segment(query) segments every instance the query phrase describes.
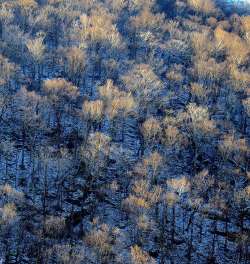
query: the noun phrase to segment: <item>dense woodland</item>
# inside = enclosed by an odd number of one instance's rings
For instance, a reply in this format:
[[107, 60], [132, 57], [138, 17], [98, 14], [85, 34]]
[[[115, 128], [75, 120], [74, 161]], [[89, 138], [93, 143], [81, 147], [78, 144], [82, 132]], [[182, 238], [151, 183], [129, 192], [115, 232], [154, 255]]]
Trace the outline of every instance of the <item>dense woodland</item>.
[[54, 264], [183, 264], [250, 263], [250, 182], [249, 161], [250, 119], [250, 19], [249, 10], [226, 9], [222, 1], [201, 0], [0, 0], [0, 204], [0, 263], [8, 264], [43, 263]]

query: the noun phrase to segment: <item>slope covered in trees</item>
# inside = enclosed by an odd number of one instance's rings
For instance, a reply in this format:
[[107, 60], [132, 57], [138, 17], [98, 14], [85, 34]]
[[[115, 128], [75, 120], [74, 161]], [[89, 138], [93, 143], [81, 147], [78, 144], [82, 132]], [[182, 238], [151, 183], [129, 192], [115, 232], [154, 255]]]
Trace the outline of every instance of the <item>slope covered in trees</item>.
[[219, 1], [203, 0], [0, 0], [0, 227], [0, 263], [13, 264], [35, 263], [94, 264], [242, 263], [249, 263], [250, 255], [250, 176], [249, 167], [250, 105], [249, 93], [250, 83], [250, 17], [247, 10], [234, 10], [230, 12]]

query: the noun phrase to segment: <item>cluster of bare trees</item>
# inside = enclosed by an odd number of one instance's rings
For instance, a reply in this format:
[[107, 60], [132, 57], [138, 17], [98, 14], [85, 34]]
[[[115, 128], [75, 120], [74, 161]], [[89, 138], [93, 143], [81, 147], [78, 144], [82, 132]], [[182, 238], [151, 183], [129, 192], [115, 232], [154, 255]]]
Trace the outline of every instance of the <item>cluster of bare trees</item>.
[[250, 174], [249, 170], [250, 110], [249, 88], [250, 84], [250, 16], [246, 14], [227, 14], [212, 0], [170, 0], [165, 1], [147, 0], [1, 0], [0, 5], [0, 229], [0, 261], [7, 264], [22, 263], [94, 263], [98, 264], [125, 263], [131, 264], [204, 263], [247, 263], [249, 259], [249, 222]]

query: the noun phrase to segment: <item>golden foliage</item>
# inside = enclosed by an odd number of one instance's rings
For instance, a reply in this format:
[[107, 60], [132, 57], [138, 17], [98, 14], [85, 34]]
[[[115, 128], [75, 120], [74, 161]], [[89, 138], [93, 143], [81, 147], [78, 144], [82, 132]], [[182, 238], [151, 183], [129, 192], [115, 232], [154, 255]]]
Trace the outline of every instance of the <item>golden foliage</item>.
[[123, 93], [118, 97], [113, 99], [109, 108], [108, 109], [108, 113], [111, 118], [115, 117], [116, 116], [120, 113], [121, 113], [124, 115], [128, 114], [130, 112], [135, 109], [136, 104], [133, 98], [130, 94]]
[[235, 63], [237, 64], [241, 64], [245, 62], [248, 58], [249, 52], [250, 52], [249, 47], [246, 42], [237, 35], [235, 33], [231, 33], [227, 32], [220, 27], [216, 27], [214, 34], [218, 49], [222, 49], [224, 48], [228, 50], [228, 54], [230, 59]]
[[91, 133], [88, 141], [91, 146], [93, 146], [96, 151], [99, 151], [107, 149], [111, 140], [110, 137], [100, 132]]
[[162, 164], [163, 162], [163, 157], [156, 151], [152, 152], [154, 153], [150, 153], [150, 155], [146, 158], [143, 160], [144, 165], [147, 167], [151, 167], [153, 170], [153, 176]]
[[24, 197], [23, 193], [18, 191], [10, 186], [9, 184], [4, 184], [6, 185], [0, 186], [0, 194], [1, 196], [5, 196], [8, 200], [8, 201], [12, 200], [11, 201], [15, 200], [16, 201], [20, 201], [18, 202], [22, 201], [23, 197]]
[[151, 207], [160, 200], [161, 196], [161, 195], [163, 192], [162, 188], [159, 186], [158, 185], [151, 187], [149, 181], [144, 179], [142, 180], [135, 181], [135, 182], [133, 185], [132, 190], [136, 197], [140, 199], [136, 202], [138, 203], [142, 202], [142, 199], [144, 205], [147, 209]]
[[164, 24], [164, 14], [153, 14], [149, 8], [148, 7], [144, 7], [140, 13], [140, 14], [131, 18], [131, 25], [137, 30], [143, 30], [141, 29], [148, 30], [152, 30], [156, 31], [162, 29]]
[[174, 192], [167, 192], [165, 196], [165, 199], [168, 206], [173, 207], [179, 200], [179, 196]]
[[177, 64], [174, 64], [168, 72], [167, 70], [166, 76], [168, 80], [176, 82], [182, 82], [184, 78], [181, 71], [182, 71], [182, 66]]
[[132, 263], [135, 264], [155, 264], [156, 262], [150, 257], [148, 253], [142, 250], [139, 246], [136, 245], [131, 247], [131, 255]]
[[245, 161], [245, 156], [249, 151], [249, 149], [245, 138], [242, 138], [238, 139], [234, 137], [236, 136], [228, 134], [230, 135], [228, 135], [224, 136], [223, 139], [219, 145], [219, 149], [223, 158], [226, 159], [231, 158], [233, 158], [237, 161], [235, 162], [240, 162]]
[[129, 2], [128, 0], [128, 5], [129, 9], [133, 10], [133, 11], [137, 10], [136, 11], [140, 10], [144, 8], [149, 8], [149, 9], [153, 7], [155, 5], [156, 1], [157, 0], [130, 0]]
[[83, 71], [85, 67], [85, 64], [86, 56], [84, 52], [84, 51], [77, 47], [72, 47], [67, 51], [66, 56], [66, 57], [68, 65], [68, 70], [72, 75], [77, 74]]
[[99, 87], [99, 93], [102, 98], [106, 103], [110, 103], [114, 97], [118, 97], [120, 94], [119, 88], [118, 87], [114, 85], [113, 80], [108, 79], [105, 85]]
[[13, 203], [8, 203], [6, 204], [1, 208], [0, 209], [0, 223], [3, 222], [5, 224], [11, 223], [16, 217], [17, 215], [16, 209], [17, 211], [16, 205]]
[[197, 104], [191, 103], [188, 106], [188, 113], [190, 114], [192, 121], [192, 122], [197, 123], [203, 122], [209, 119], [209, 113], [207, 108], [200, 106], [195, 105]]
[[145, 214], [143, 214], [139, 216], [136, 223], [139, 229], [145, 231], [143, 232], [151, 230], [153, 228], [154, 224], [152, 220]]
[[209, 17], [206, 21], [208, 25], [212, 27], [213, 28], [215, 28], [217, 24], [217, 19], [214, 17]]
[[226, 70], [227, 70], [225, 62], [219, 63], [218, 64], [214, 58], [209, 58], [208, 60], [204, 60], [197, 57], [195, 63], [194, 72], [197, 79], [202, 81], [206, 80], [213, 81], [219, 81], [224, 79], [226, 75]]
[[126, 115], [136, 109], [136, 104], [133, 97], [131, 93], [127, 93], [122, 91], [120, 91], [118, 87], [114, 85], [112, 80], [107, 80], [107, 82], [104, 86], [100, 86], [99, 89], [99, 93], [101, 97], [105, 103], [106, 113], [107, 113], [109, 117], [113, 118], [117, 116], [119, 114]]
[[233, 88], [237, 91], [243, 91], [249, 87], [250, 83], [250, 73], [249, 73], [245, 71], [239, 70], [237, 66], [231, 65], [230, 70], [231, 84], [232, 82]]
[[240, 18], [242, 19], [241, 20], [243, 28], [245, 32], [245, 38], [248, 42], [249, 44], [250, 40], [250, 16], [244, 16]]
[[150, 65], [144, 64], [136, 64], [126, 75], [122, 76], [122, 79], [126, 87], [127, 91], [137, 96], [142, 100], [144, 104], [151, 101], [159, 95], [159, 93], [163, 88], [163, 84], [159, 77], [155, 74]]
[[167, 72], [166, 76], [168, 80], [177, 82], [181, 82], [183, 79], [183, 78], [182, 74], [177, 72], [173, 70], [172, 70], [168, 72]]
[[84, 15], [81, 16], [80, 19], [82, 26], [82, 35], [83, 39], [86, 39], [95, 42], [101, 41], [105, 41], [109, 42], [112, 46], [117, 47], [121, 46], [121, 38], [119, 32], [116, 27], [114, 23], [114, 16], [109, 13], [104, 9], [99, 8], [94, 10], [93, 10], [90, 16]]
[[140, 197], [144, 197], [142, 198], [147, 199], [149, 190], [149, 182], [146, 180], [140, 180], [135, 182], [132, 189], [136, 196]]
[[63, 98], [67, 99], [68, 100], [74, 100], [78, 97], [79, 93], [79, 92], [78, 88], [71, 83], [61, 78], [55, 78], [57, 79], [53, 79], [45, 80], [43, 84], [43, 88], [46, 94], [48, 94], [52, 100], [56, 102]]
[[127, 3], [127, 1], [125, 0], [106, 0], [108, 6], [110, 6], [114, 12], [119, 12], [126, 7]]
[[94, 121], [100, 121], [102, 118], [104, 113], [104, 109], [103, 102], [100, 100], [96, 100], [94, 101], [85, 101], [83, 105], [83, 113], [86, 119], [88, 119]]
[[13, 78], [15, 74], [17, 69], [14, 63], [12, 63], [6, 58], [0, 54], [0, 85], [3, 85], [7, 83], [5, 82], [9, 82], [11, 78]]
[[32, 56], [37, 62], [41, 62], [44, 55], [45, 49], [45, 45], [43, 43], [44, 38], [43, 37], [39, 37], [35, 39], [32, 39], [28, 40], [26, 45], [29, 51]]
[[218, 27], [224, 30], [229, 31], [231, 27], [230, 22], [227, 20], [220, 20], [217, 24]]
[[152, 117], [148, 119], [142, 124], [142, 126], [141, 130], [143, 135], [146, 140], [156, 140], [159, 135], [161, 131], [161, 125], [159, 121], [153, 117]]
[[212, 41], [211, 33], [207, 30], [202, 31], [204, 32], [193, 32], [191, 36], [192, 46], [196, 55], [199, 59], [207, 59], [211, 56], [210, 55], [214, 50], [215, 49], [214, 44]]
[[248, 185], [245, 189], [246, 196], [247, 196], [249, 200], [250, 198], [250, 185]]
[[215, 4], [213, 0], [189, 0], [187, 1], [188, 3], [193, 9], [204, 13], [207, 14], [214, 12], [215, 12], [216, 8]]
[[250, 30], [250, 16], [242, 16], [241, 19], [242, 24], [244, 28], [245, 32], [249, 32]]
[[33, 9], [37, 7], [38, 5], [36, 1], [34, 0], [18, 0], [17, 3], [20, 7], [26, 10]]
[[184, 193], [189, 191], [190, 189], [190, 183], [188, 179], [184, 176], [180, 178], [174, 178], [167, 181], [168, 186], [169, 186], [175, 191], [179, 193]]
[[13, 10], [11, 10], [10, 5], [9, 7], [7, 3], [1, 3], [0, 6], [0, 18], [2, 22], [2, 23], [6, 23], [7, 21], [11, 21], [13, 18], [14, 17]]
[[207, 91], [202, 84], [196, 83], [191, 83], [191, 93], [194, 98], [196, 98], [201, 101], [205, 100], [207, 96]]
[[129, 197], [124, 200], [122, 204], [124, 209], [132, 213], [139, 213], [144, 210], [146, 210], [150, 208], [150, 204], [144, 199], [140, 197], [136, 197], [135, 195], [130, 194]]
[[197, 104], [191, 103], [190, 103], [187, 108], [192, 121], [192, 126], [193, 130], [195, 133], [200, 131], [205, 134], [210, 134], [214, 132], [215, 132], [215, 125], [213, 121], [209, 119], [209, 113], [207, 108], [200, 106], [195, 105]]
[[176, 144], [181, 143], [182, 139], [182, 136], [179, 130], [176, 126], [168, 125], [163, 131], [163, 136], [164, 144], [171, 146]]
[[111, 253], [112, 249], [112, 243], [111, 245], [112, 240], [111, 231], [107, 224], [103, 224], [97, 229], [95, 229], [90, 232], [85, 238], [86, 243], [92, 247], [94, 247], [97, 252], [103, 257], [107, 256]]

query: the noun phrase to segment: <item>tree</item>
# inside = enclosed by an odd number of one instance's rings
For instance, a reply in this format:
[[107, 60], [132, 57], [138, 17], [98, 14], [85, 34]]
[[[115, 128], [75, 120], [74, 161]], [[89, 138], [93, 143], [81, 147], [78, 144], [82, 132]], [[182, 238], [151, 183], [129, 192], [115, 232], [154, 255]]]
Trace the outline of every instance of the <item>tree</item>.
[[199, 83], [191, 83], [191, 91], [192, 97], [195, 103], [202, 103], [207, 101], [208, 97], [209, 89], [206, 89], [206, 87], [203, 87], [205, 86]]
[[43, 42], [44, 42], [44, 37], [46, 36], [38, 36], [37, 38], [33, 39], [29, 39], [26, 44], [29, 52], [32, 57], [33, 61], [34, 71], [34, 79], [40, 81], [41, 71], [41, 65], [43, 61], [44, 56], [46, 47], [45, 46]]
[[[15, 150], [14, 146], [14, 142], [13, 142], [9, 140], [2, 140], [0, 144], [1, 163], [3, 158], [4, 159], [5, 175], [5, 181], [7, 182], [9, 175], [9, 163], [12, 158]], [[16, 186], [17, 185], [17, 181], [15, 181]]]
[[248, 58], [249, 52], [249, 48], [246, 42], [240, 37], [234, 33], [230, 33], [226, 31], [219, 27], [217, 27], [214, 32], [215, 39], [217, 43], [217, 49], [225, 49], [228, 51], [228, 55], [230, 60], [237, 65], [240, 65], [245, 62]]
[[224, 160], [229, 160], [233, 161], [235, 165], [244, 168], [244, 171], [246, 171], [245, 167], [247, 163], [247, 159], [248, 151], [246, 140], [245, 138], [237, 138], [237, 136], [232, 134], [227, 134], [229, 135], [224, 135], [224, 136], [221, 141], [219, 146], [219, 150]]
[[113, 249], [113, 245], [115, 241], [115, 230], [112, 230], [108, 225], [104, 224], [103, 224], [98, 227], [94, 228], [93, 229], [85, 238], [87, 244], [94, 248], [96, 252], [97, 258], [98, 263], [110, 263], [110, 262], [112, 258], [112, 254], [114, 254]]
[[150, 257], [148, 253], [144, 251], [137, 245], [131, 247], [131, 253], [132, 263], [135, 264], [152, 264], [156, 263], [154, 259], [151, 257]]
[[111, 138], [108, 136], [100, 132], [96, 132], [90, 134], [87, 141], [87, 146], [83, 146], [81, 152], [82, 158], [86, 163], [88, 170], [92, 177], [91, 181], [93, 182], [95, 179], [104, 177], [107, 167], [106, 169], [110, 148], [110, 144]]
[[181, 119], [183, 122], [184, 126], [181, 127], [185, 130], [184, 136], [188, 139], [188, 144], [193, 153], [192, 164], [192, 173], [196, 174], [198, 166], [198, 157], [203, 157], [203, 155], [207, 155], [203, 145], [209, 144], [209, 146], [215, 148], [214, 142], [212, 140], [216, 133], [217, 132], [215, 122], [212, 120], [210, 118], [209, 112], [207, 108], [202, 106], [197, 106], [196, 104], [190, 103], [187, 107], [187, 112], [182, 114]]
[[177, 194], [173, 192], [167, 192], [166, 197], [166, 205], [172, 209], [172, 221], [171, 225], [172, 229], [171, 234], [171, 240], [172, 244], [174, 242], [175, 234], [175, 220], [176, 222], [175, 216], [176, 218], [175, 213], [175, 204], [178, 202], [179, 198]]
[[192, 45], [193, 48], [196, 56], [201, 59], [208, 59], [215, 49], [214, 44], [212, 39], [212, 35], [210, 31], [208, 30], [204, 30], [202, 33], [198, 32], [194, 32], [191, 37]]
[[245, 34], [245, 38], [249, 43], [250, 39], [250, 16], [245, 16], [241, 17], [241, 20]]
[[191, 125], [194, 135], [198, 136], [199, 133], [209, 134], [214, 132], [215, 130], [215, 125], [213, 121], [214, 120], [210, 120], [209, 115], [208, 109], [204, 107], [195, 105], [196, 104], [190, 103], [187, 108], [192, 121], [192, 125]]
[[3, 88], [7, 88], [5, 89], [0, 89], [4, 92], [2, 92], [2, 96], [5, 96], [11, 93], [14, 89], [13, 85], [11, 81], [17, 79], [18, 71], [18, 67], [13, 63], [12, 63], [6, 58], [0, 54], [0, 87]]
[[[84, 118], [88, 121], [86, 122], [90, 122], [90, 124], [94, 131], [97, 129], [97, 125], [99, 124], [100, 126], [100, 123], [103, 117], [104, 113], [104, 109], [103, 102], [100, 100], [97, 100], [93, 101], [84, 101], [83, 106], [83, 112]], [[88, 128], [87, 131], [87, 135], [89, 131], [89, 129]], [[92, 125], [91, 123], [92, 121]]]
[[158, 178], [161, 166], [162, 166], [163, 162], [163, 157], [156, 151], [151, 153], [150, 154], [148, 157], [144, 158], [143, 162], [145, 165], [147, 167], [149, 180], [150, 180], [152, 184], [157, 184], [159, 179]]
[[80, 82], [83, 77], [83, 73], [85, 69], [86, 65], [86, 56], [85, 51], [77, 47], [70, 47], [66, 52], [66, 59], [67, 65], [66, 70], [69, 75], [71, 82], [76, 83], [76, 85], [80, 85]]
[[[7, 261], [11, 260], [11, 253], [15, 252], [11, 246], [11, 242], [15, 236], [18, 237], [19, 235], [19, 231], [16, 227], [21, 227], [22, 223], [20, 220], [19, 212], [22, 207], [24, 199], [24, 195], [20, 192], [10, 186], [11, 185], [6, 184], [0, 186], [0, 239], [2, 246], [1, 257]], [[16, 246], [18, 249], [21, 245], [17, 242]], [[12, 258], [15, 259], [15, 254]]]
[[156, 98], [158, 98], [162, 91], [164, 86], [161, 80], [153, 71], [149, 65], [145, 64], [140, 64], [134, 66], [129, 72], [122, 77], [125, 86], [127, 91], [131, 93], [134, 97], [138, 104], [138, 106], [141, 111], [139, 116], [143, 117], [147, 114], [156, 110], [160, 103]]
[[21, 25], [24, 30], [27, 30], [28, 24], [28, 19], [31, 14], [38, 6], [37, 2], [34, 0], [18, 0], [17, 3], [15, 3], [19, 9], [21, 14], [20, 21], [21, 19]]
[[44, 227], [46, 235], [50, 236], [48, 237], [56, 238], [61, 237], [63, 233], [65, 228], [65, 220], [63, 217], [53, 216], [47, 216], [45, 222], [45, 227]]
[[247, 259], [247, 244], [249, 239], [247, 238], [247, 234], [245, 234], [244, 229], [244, 223], [246, 216], [246, 208], [250, 198], [249, 191], [249, 186], [246, 187], [246, 188], [240, 191], [235, 193], [235, 201], [236, 205], [238, 208], [237, 213], [238, 211], [238, 217], [240, 229], [240, 233], [238, 237], [239, 237], [237, 243], [238, 243], [238, 247], [239, 249], [237, 253], [239, 257], [238, 257], [240, 262], [241, 261], [245, 259]]
[[156, 140], [161, 130], [160, 122], [156, 119], [152, 117], [151, 117], [144, 122], [142, 126], [142, 132], [146, 140], [150, 141], [152, 140]]
[[106, 84], [104, 86], [100, 86], [99, 89], [99, 93], [104, 103], [104, 109], [105, 113], [112, 121], [112, 132], [117, 129], [119, 133], [118, 127], [120, 128], [122, 136], [121, 141], [125, 140], [124, 139], [124, 129], [127, 115], [128, 116], [133, 116], [136, 112], [136, 103], [133, 96], [130, 93], [122, 91], [116, 86], [114, 84], [112, 80], [107, 80]]
[[35, 150], [37, 142], [36, 141], [36, 136], [38, 135], [39, 131], [43, 126], [41, 118], [39, 111], [42, 101], [41, 97], [35, 92], [30, 92], [23, 86], [17, 93], [14, 101], [16, 113], [15, 114], [16, 123], [17, 123], [19, 127], [18, 134], [21, 146], [21, 162], [20, 166], [23, 170], [25, 167], [25, 160], [24, 162], [25, 154], [25, 149], [29, 150], [32, 152]]
[[59, 138], [62, 132], [62, 121], [63, 115], [71, 113], [71, 109], [73, 105], [76, 101], [79, 95], [79, 91], [78, 88], [71, 83], [61, 78], [57, 78], [59, 79], [55, 79], [45, 80], [43, 84], [43, 90], [45, 94], [46, 95], [50, 106], [54, 112], [54, 116], [56, 124], [56, 133], [57, 131]]
[[9, 22], [10, 23], [13, 19], [14, 17], [13, 13], [13, 10], [10, 9], [6, 3], [2, 3], [1, 5], [0, 14], [0, 39], [2, 39], [5, 34], [5, 28]]
[[213, 0], [189, 0], [187, 1], [190, 6], [191, 7], [195, 10], [199, 12], [204, 12], [202, 13], [207, 14], [214, 13], [216, 9], [216, 8], [215, 4]]
[[[164, 18], [164, 14], [153, 13], [151, 10], [150, 4], [147, 4], [141, 8], [140, 12], [136, 16], [132, 16], [127, 27], [129, 32], [130, 38], [129, 37], [130, 44], [129, 42], [129, 47], [131, 58], [136, 59], [137, 57], [137, 51], [139, 51], [143, 48], [145, 51], [145, 57], [149, 57], [151, 50], [151, 45], [154, 45], [156, 40], [156, 35], [160, 33], [164, 34], [165, 30], [166, 31]], [[151, 43], [151, 39], [153, 40]]]
[[86, 257], [82, 248], [68, 244], [63, 244], [61, 245], [60, 244], [53, 246], [54, 247], [50, 250], [49, 251], [50, 255], [56, 254], [57, 260], [58, 261], [63, 264], [68, 264], [72, 263], [79, 264], [84, 260], [86, 260]]
[[83, 14], [80, 18], [81, 28], [80, 32], [82, 41], [88, 43], [90, 50], [90, 56], [93, 60], [92, 77], [100, 78], [102, 73], [102, 50], [105, 49], [107, 50], [105, 51], [119, 49], [121, 46], [121, 37], [117, 28], [115, 24], [115, 16], [109, 13], [103, 8], [97, 8], [92, 10], [90, 15]]
[[181, 144], [183, 140], [183, 137], [181, 133], [177, 127], [175, 126], [169, 125], [164, 129], [163, 134], [163, 141], [166, 146], [182, 145]]
[[196, 58], [195, 61], [195, 66], [193, 70], [194, 76], [198, 83], [200, 83], [204, 85], [204, 86], [213, 87], [217, 84], [219, 84], [224, 80], [227, 73], [226, 63], [225, 62], [217, 63], [215, 59], [214, 58], [210, 58], [207, 60], [200, 59]]
[[93, 10], [90, 16], [84, 15], [81, 16], [80, 20], [82, 24], [82, 35], [83, 39], [86, 39], [91, 41], [96, 44], [97, 53], [99, 48], [97, 43], [99, 42], [106, 41], [112, 45], [117, 46], [120, 44], [120, 38], [119, 33], [117, 30], [116, 26], [113, 24], [115, 17], [108, 13], [105, 9], [99, 9]]

